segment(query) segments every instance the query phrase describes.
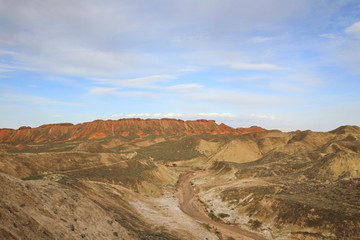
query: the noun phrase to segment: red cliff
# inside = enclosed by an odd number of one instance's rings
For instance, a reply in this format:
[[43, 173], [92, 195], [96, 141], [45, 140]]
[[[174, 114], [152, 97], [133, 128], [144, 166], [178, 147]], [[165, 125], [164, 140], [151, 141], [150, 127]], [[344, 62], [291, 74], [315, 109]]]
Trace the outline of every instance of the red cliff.
[[80, 138], [85, 139], [94, 139], [112, 136], [123, 136], [136, 135], [140, 136], [155, 135], [191, 135], [204, 133], [215, 134], [240, 134], [259, 131], [264, 131], [265, 129], [257, 127], [235, 129], [224, 124], [217, 125], [214, 120], [204, 120], [186, 121], [174, 119], [122, 119], [118, 120], [97, 120], [80, 124], [74, 125], [70, 123], [52, 124], [43, 125], [36, 128], [22, 127], [17, 130], [9, 129], [0, 129], [0, 143], [24, 143], [50, 141], [62, 141], [76, 139]]

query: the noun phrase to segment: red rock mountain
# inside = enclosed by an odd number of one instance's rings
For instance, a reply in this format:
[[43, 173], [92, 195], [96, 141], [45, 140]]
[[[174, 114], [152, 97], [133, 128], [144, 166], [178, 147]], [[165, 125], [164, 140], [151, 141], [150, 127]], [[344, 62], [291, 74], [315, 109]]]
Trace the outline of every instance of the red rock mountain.
[[36, 143], [40, 142], [63, 141], [77, 139], [95, 139], [113, 136], [127, 136], [136, 135], [140, 137], [151, 135], [191, 135], [204, 133], [215, 134], [242, 134], [250, 132], [255, 132], [264, 131], [265, 129], [255, 126], [248, 128], [240, 128], [236, 129], [223, 124], [218, 125], [212, 120], [204, 120], [186, 121], [175, 119], [121, 119], [119, 120], [96, 120], [92, 122], [88, 122], [74, 125], [70, 123], [53, 124], [43, 125], [37, 128], [25, 127], [21, 127], [17, 130], [11, 129], [0, 129], [0, 143], [28, 143], [32, 142]]

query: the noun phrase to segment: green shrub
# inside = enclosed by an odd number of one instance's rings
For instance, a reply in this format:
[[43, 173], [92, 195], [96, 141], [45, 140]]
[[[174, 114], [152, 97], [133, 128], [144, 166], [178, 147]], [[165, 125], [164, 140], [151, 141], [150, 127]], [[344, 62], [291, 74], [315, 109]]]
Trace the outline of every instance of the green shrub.
[[69, 177], [64, 175], [65, 176], [61, 176], [61, 178], [56, 182], [63, 184], [67, 184], [69, 180]]
[[33, 175], [31, 176], [30, 176], [22, 178], [22, 180], [26, 181], [31, 180], [41, 180], [42, 179], [46, 176], [48, 175]]
[[250, 224], [252, 228], [256, 229], [262, 226], [262, 222], [258, 221], [260, 220], [255, 220], [251, 219], [247, 222]]
[[225, 218], [231, 216], [228, 214], [224, 213], [220, 213], [217, 215], [221, 218]]
[[214, 213], [212, 209], [209, 213], [208, 211], [208, 215], [211, 219], [215, 220], [218, 220], [218, 218]]
[[212, 227], [208, 224], [203, 223], [202, 225], [208, 230], [212, 229], [210, 228]]

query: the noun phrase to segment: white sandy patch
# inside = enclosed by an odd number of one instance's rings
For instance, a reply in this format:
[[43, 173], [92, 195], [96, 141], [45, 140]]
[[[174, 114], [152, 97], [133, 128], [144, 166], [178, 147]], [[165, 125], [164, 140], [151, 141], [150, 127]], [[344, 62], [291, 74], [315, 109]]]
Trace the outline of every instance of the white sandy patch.
[[[206, 204], [208, 211], [213, 211], [217, 217], [220, 213], [224, 213], [229, 215], [229, 217], [222, 218], [223, 222], [238, 224], [248, 231], [259, 233], [250, 228], [248, 222], [250, 219], [249, 217], [240, 215], [236, 209], [239, 204], [235, 206], [229, 202], [222, 201], [220, 193], [230, 186], [231, 187], [238, 187], [246, 185], [263, 185], [267, 186], [269, 183], [262, 181], [257, 181], [253, 179], [247, 179], [230, 182], [224, 183], [223, 181], [221, 185], [219, 185], [219, 181], [213, 182], [213, 176], [212, 178], [203, 179], [205, 178], [193, 180], [194, 185], [195, 185], [201, 189], [198, 195], [199, 199]], [[267, 226], [263, 226], [260, 232], [269, 239], [273, 239]], [[250, 194], [243, 199], [240, 199], [240, 203], [248, 199], [251, 199], [253, 194]], [[226, 185], [226, 188], [222, 185], [223, 184]]]
[[143, 216], [145, 220], [154, 225], [159, 227], [162, 226], [168, 229], [173, 229], [177, 236], [183, 239], [197, 239], [201, 240], [206, 239], [213, 240], [218, 239], [215, 235], [209, 232], [206, 228], [196, 221], [181, 211], [179, 207], [179, 202], [177, 198], [173, 196], [172, 191], [168, 189], [168, 191], [164, 191], [165, 193], [163, 197], [159, 198], [147, 198], [142, 201], [134, 200], [129, 202], [132, 206], [136, 208], [139, 213]]

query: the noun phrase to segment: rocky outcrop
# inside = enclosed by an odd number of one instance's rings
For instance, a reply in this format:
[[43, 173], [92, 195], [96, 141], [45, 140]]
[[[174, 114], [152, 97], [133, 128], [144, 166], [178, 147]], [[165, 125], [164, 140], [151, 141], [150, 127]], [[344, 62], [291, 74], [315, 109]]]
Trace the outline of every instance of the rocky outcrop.
[[266, 130], [266, 129], [256, 126], [252, 126], [248, 128], [237, 128], [236, 131], [238, 133], [243, 134], [255, 132], [261, 132]]
[[74, 125], [70, 123], [52, 124], [43, 125], [37, 128], [21, 127], [17, 130], [11, 129], [0, 129], [0, 143], [34, 143], [80, 139], [96, 139], [108, 137], [129, 137], [127, 136], [141, 137], [151, 135], [192, 135], [204, 133], [213, 134], [241, 134], [251, 132], [265, 131], [265, 129], [259, 127], [243, 128], [236, 129], [223, 124], [218, 125], [212, 120], [204, 120], [186, 121], [175, 119], [122, 119], [118, 120], [96, 120], [92, 122], [88, 122]]

